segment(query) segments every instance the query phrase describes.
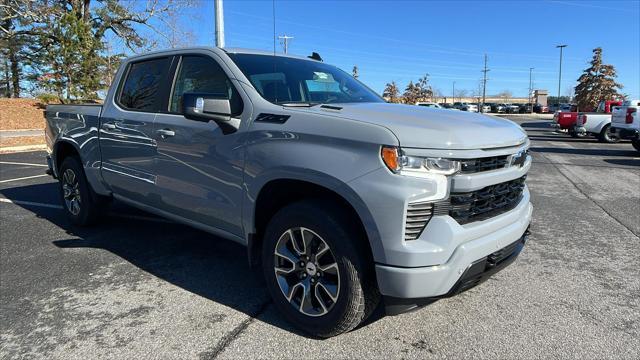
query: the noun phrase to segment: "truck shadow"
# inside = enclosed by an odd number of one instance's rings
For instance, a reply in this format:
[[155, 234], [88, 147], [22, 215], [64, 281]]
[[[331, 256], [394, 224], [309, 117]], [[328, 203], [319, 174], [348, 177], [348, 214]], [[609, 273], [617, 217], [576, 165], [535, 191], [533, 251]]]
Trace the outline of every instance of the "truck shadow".
[[[144, 271], [185, 290], [242, 312], [251, 317], [301, 336], [310, 337], [292, 326], [280, 316], [260, 316], [265, 311], [274, 311], [259, 269], [251, 269], [248, 264], [246, 250], [244, 246], [222, 238], [136, 210], [118, 202], [113, 203], [111, 211], [98, 225], [88, 228], [72, 227], [60, 209], [29, 205], [23, 202], [38, 202], [39, 195], [57, 194], [57, 182], [5, 189], [0, 189], [1, 194], [37, 216], [65, 229], [71, 238], [51, 241], [59, 251], [87, 248], [106, 250], [122, 258]], [[130, 282], [132, 274], [122, 273], [114, 281]], [[378, 310], [366, 324], [377, 320], [383, 315]], [[49, 204], [61, 204], [57, 196], [55, 202], [48, 201]]]

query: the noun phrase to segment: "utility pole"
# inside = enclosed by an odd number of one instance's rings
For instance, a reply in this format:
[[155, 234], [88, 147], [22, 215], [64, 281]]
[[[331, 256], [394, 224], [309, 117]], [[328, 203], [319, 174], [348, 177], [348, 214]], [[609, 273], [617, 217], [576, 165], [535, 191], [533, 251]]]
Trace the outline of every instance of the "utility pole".
[[287, 54], [288, 52], [288, 48], [289, 40], [291, 40], [295, 38], [291, 36], [287, 36], [286, 34], [282, 36], [278, 36], [282, 45], [283, 45], [284, 54]]
[[455, 101], [455, 83], [457, 82], [453, 81], [452, 90], [452, 106]]
[[225, 48], [224, 31], [224, 24], [223, 7], [222, 0], [215, 0], [214, 6], [215, 16], [215, 40], [217, 48]]
[[560, 48], [560, 56], [559, 75], [558, 86], [557, 101], [558, 107], [560, 103], [561, 81], [562, 71], [562, 66], [563, 48], [568, 46], [566, 45], [557, 45], [556, 48]]
[[487, 56], [485, 53], [484, 58], [484, 69], [482, 70], [483, 74], [483, 87], [482, 102], [481, 106], [479, 110], [481, 113], [486, 99], [486, 90], [487, 76], [487, 72], [490, 71], [487, 67]]
[[529, 102], [531, 105], [531, 113], [533, 113], [532, 95], [532, 90], [533, 92], [532, 85], [532, 70], [535, 68], [530, 68], [530, 72], [529, 87]]

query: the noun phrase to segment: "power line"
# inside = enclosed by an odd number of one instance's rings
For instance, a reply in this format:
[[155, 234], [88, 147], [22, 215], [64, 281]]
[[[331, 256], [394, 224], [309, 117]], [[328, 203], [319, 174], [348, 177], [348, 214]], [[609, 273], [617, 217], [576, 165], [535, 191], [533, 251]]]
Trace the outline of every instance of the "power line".
[[279, 36], [278, 37], [280, 40], [280, 42], [283, 46], [284, 55], [288, 53], [288, 49], [289, 41], [295, 38], [291, 36], [287, 36], [285, 33], [285, 35]]
[[483, 85], [482, 102], [480, 110], [481, 113], [486, 99], [486, 90], [487, 76], [487, 72], [490, 71], [487, 67], [487, 56], [485, 53], [484, 58], [484, 69], [480, 72], [483, 72]]

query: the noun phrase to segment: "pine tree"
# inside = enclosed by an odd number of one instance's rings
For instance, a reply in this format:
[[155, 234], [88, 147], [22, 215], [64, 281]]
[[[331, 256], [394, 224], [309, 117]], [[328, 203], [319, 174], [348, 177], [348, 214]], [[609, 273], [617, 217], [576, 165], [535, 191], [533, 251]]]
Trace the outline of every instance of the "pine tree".
[[390, 82], [392, 83], [387, 83], [384, 90], [382, 95], [388, 102], [393, 103], [399, 103], [400, 101], [399, 95], [399, 90], [395, 81]]
[[414, 104], [418, 101], [419, 101], [421, 94], [420, 87], [416, 84], [414, 84], [412, 80], [410, 82], [405, 89], [405, 90], [402, 96], [402, 99], [405, 104]]
[[585, 69], [583, 73], [578, 80], [578, 84], [575, 89], [575, 98], [579, 110], [584, 111], [593, 111], [601, 100], [612, 100], [622, 98], [622, 95], [617, 91], [624, 86], [614, 81], [617, 76], [613, 65], [603, 64], [602, 57], [602, 49], [599, 47], [593, 50], [593, 56], [589, 68]]

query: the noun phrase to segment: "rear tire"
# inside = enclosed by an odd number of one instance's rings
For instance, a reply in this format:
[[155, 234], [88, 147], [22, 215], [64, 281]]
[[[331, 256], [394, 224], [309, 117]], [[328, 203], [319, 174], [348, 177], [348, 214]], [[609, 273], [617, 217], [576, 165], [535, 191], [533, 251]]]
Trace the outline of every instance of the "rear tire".
[[276, 307], [289, 321], [302, 330], [315, 336], [324, 338], [334, 336], [352, 330], [368, 317], [378, 304], [380, 296], [375, 281], [373, 265], [366, 255], [368, 250], [363, 248], [366, 240], [349, 220], [349, 216], [339, 207], [327, 202], [307, 200], [288, 205], [276, 213], [267, 226], [263, 243], [262, 265], [267, 287]]
[[86, 179], [84, 171], [79, 159], [74, 156], [69, 156], [64, 159], [58, 171], [59, 184], [63, 207], [68, 218], [72, 224], [80, 226], [87, 226], [95, 223], [106, 207], [108, 199], [98, 195], [93, 192]]
[[632, 145], [636, 150], [636, 151], [640, 152], [640, 139], [635, 139], [637, 140], [632, 140]]
[[609, 143], [616, 143], [620, 141], [619, 137], [618, 137], [614, 135], [609, 132], [610, 126], [611, 125], [607, 125], [605, 126], [604, 126], [600, 133], [598, 135], [598, 139], [600, 142]]

